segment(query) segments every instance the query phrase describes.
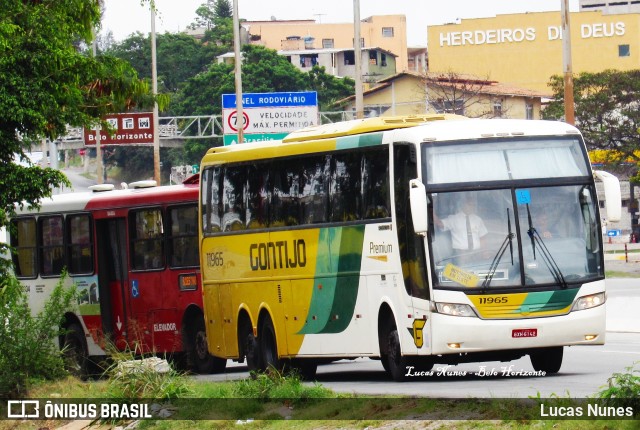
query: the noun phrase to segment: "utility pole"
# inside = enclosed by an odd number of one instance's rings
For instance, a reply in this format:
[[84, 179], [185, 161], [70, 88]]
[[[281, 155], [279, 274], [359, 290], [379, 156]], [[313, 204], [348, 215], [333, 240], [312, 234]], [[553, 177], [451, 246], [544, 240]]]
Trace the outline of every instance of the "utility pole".
[[240, 49], [240, 33], [238, 11], [238, 0], [234, 0], [233, 3], [234, 48], [235, 62], [235, 78], [236, 100], [236, 117], [237, 139], [237, 143], [240, 144], [244, 142], [244, 119], [242, 97], [242, 82], [241, 71], [242, 61]]
[[[103, 162], [101, 146], [101, 124], [98, 124], [95, 130], [96, 132], [96, 180], [97, 184], [104, 184]], [[96, 37], [94, 29], [94, 34], [92, 48], [92, 52], [94, 59], [97, 54], [97, 44]], [[88, 155], [86, 155], [86, 159], [88, 160]]]
[[[154, 175], [154, 179], [158, 185], [161, 185], [160, 162], [159, 128], [159, 110], [157, 102], [155, 100], [153, 111], [153, 121], [154, 125], [153, 142]], [[157, 78], [156, 40], [155, 21], [156, 21], [155, 4], [153, 1], [150, 5], [151, 13], [151, 46], [152, 68], [152, 86], [153, 96], [157, 97], [158, 93]]]
[[355, 68], [355, 102], [356, 118], [360, 119], [364, 117], [363, 92], [362, 83], [362, 70], [361, 39], [361, 35], [360, 28], [361, 24], [360, 19], [360, 4], [359, 0], [354, 0], [354, 46]]
[[574, 99], [573, 74], [572, 71], [571, 46], [570, 23], [569, 0], [561, 0], [562, 30], [563, 52], [564, 91], [564, 99], [565, 121], [570, 124], [575, 125]]

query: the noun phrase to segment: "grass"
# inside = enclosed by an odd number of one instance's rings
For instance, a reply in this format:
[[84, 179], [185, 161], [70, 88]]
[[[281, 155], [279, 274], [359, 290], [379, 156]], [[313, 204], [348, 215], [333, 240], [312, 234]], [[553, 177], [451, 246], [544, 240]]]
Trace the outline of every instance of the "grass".
[[[378, 397], [338, 394], [315, 383], [302, 383], [297, 377], [286, 377], [276, 373], [256, 375], [253, 379], [225, 382], [203, 382], [185, 378], [189, 389], [187, 396], [172, 401], [172, 406], [168, 407], [176, 419], [164, 420], [142, 420], [137, 424], [137, 429], [182, 429], [189, 430], [212, 429], [293, 429], [297, 430], [318, 429], [423, 429], [587, 429], [637, 429], [637, 420], [577, 420], [537, 419], [538, 399], [525, 399], [526, 405], [517, 399], [468, 399], [454, 400], [402, 397]], [[76, 399], [88, 398], [92, 399], [111, 398], [109, 381], [105, 380], [83, 382], [72, 377], [56, 382], [35, 382], [29, 397], [43, 399], [69, 398]], [[1, 420], [0, 429], [51, 429], [63, 427], [64, 421], [7, 421]], [[101, 430], [126, 423], [101, 423]], [[563, 405], [567, 405], [571, 399], [556, 399]], [[230, 415], [230, 419], [219, 419], [226, 414]], [[517, 420], [508, 418], [518, 416]]]

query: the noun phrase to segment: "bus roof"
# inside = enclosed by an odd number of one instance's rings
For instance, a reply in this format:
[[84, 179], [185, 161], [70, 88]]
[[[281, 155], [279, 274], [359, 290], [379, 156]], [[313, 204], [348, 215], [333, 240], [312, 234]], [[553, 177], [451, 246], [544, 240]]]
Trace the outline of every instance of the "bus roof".
[[399, 130], [396, 135], [397, 139], [412, 141], [432, 142], [458, 140], [477, 140], [515, 137], [538, 136], [579, 135], [579, 131], [573, 126], [563, 122], [556, 121], [509, 119], [468, 119], [463, 126], [452, 127], [442, 122], [436, 122], [414, 128], [409, 131]]
[[58, 194], [42, 200], [40, 209], [36, 211], [26, 205], [23, 209], [17, 208], [16, 214], [64, 212], [70, 212], [130, 207], [148, 206], [166, 203], [192, 202], [198, 200], [198, 182], [188, 184], [131, 189], [127, 189], [97, 192], [82, 192]]
[[427, 114], [423, 115], [380, 117], [354, 120], [309, 127], [293, 132], [288, 135], [282, 140], [284, 143], [299, 142], [311, 140], [323, 139], [362, 134], [372, 132], [411, 127], [433, 121], [468, 119], [463, 116], [448, 114]]
[[264, 159], [308, 153], [328, 151], [352, 147], [378, 145], [382, 143], [383, 131], [414, 127], [428, 123], [443, 122], [453, 120], [468, 120], [463, 116], [448, 114], [427, 114], [420, 115], [370, 118], [327, 124], [305, 128], [291, 133], [282, 140], [255, 142], [210, 148], [203, 159], [203, 164], [213, 164], [227, 162], [245, 161], [251, 159]]

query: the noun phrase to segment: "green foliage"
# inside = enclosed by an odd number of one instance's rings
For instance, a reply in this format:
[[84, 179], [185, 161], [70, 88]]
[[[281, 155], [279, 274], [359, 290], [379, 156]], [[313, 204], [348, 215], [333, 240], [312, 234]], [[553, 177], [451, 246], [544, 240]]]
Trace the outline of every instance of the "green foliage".
[[[0, 226], [7, 226], [7, 216], [12, 214], [14, 204], [25, 202], [36, 206], [41, 198], [50, 196], [53, 188], [69, 184], [61, 173], [50, 169], [17, 166], [13, 161], [15, 153], [22, 157], [34, 143], [39, 144], [45, 138], [53, 139], [65, 134], [67, 126], [91, 126], [105, 114], [153, 105], [155, 99], [150, 92], [149, 84], [139, 79], [134, 69], [127, 62], [108, 56], [90, 57], [80, 52], [78, 45], [91, 43], [93, 29], [100, 23], [100, 2], [76, 0], [43, 0], [26, 2], [3, 2], [0, 26], [0, 135], [0, 186], [3, 190], [0, 202]], [[158, 104], [167, 105], [167, 97], [159, 97]]]
[[329, 398], [334, 396], [331, 390], [323, 387], [317, 383], [311, 386], [302, 384], [300, 377], [294, 373], [291, 373], [286, 375], [273, 369], [263, 373], [253, 373], [251, 378], [234, 383], [232, 391], [235, 397], [266, 400], [271, 399], [291, 399], [302, 400], [318, 398]]
[[76, 301], [76, 288], [65, 288], [64, 283], [67, 276], [62, 276], [44, 307], [37, 315], [33, 316], [28, 304], [28, 298], [24, 288], [15, 277], [5, 276], [0, 279], [0, 338], [0, 397], [25, 395], [29, 389], [28, 382], [33, 379], [43, 379], [52, 380], [66, 376], [63, 357], [57, 345], [58, 336], [62, 334], [60, 327], [64, 314]]
[[[625, 161], [629, 158], [638, 160], [638, 154], [634, 153], [640, 148], [639, 144], [640, 112], [637, 102], [640, 97], [640, 70], [619, 71], [615, 70], [606, 70], [598, 73], [585, 72], [573, 77], [574, 90], [576, 125], [581, 130], [590, 149], [612, 149], [620, 153], [620, 160]], [[554, 93], [553, 100], [543, 112], [544, 119], [564, 119], [564, 79], [560, 76], [553, 76], [549, 84]]]
[[[354, 82], [350, 78], [340, 79], [326, 73], [324, 67], [315, 67], [308, 73], [301, 72], [283, 56], [279, 55], [277, 51], [254, 45], [244, 45], [243, 50], [244, 59], [242, 69], [243, 93], [258, 92], [317, 91], [321, 108], [328, 108], [337, 100], [353, 94]], [[175, 109], [180, 115], [190, 115], [221, 114], [221, 100], [224, 93], [235, 94], [235, 83], [232, 66], [225, 64], [213, 64], [208, 70], [193, 77], [185, 84], [178, 98], [179, 102]]]
[[233, 18], [233, 8], [231, 2], [228, 0], [216, 0], [214, 7], [214, 14], [215, 18]]
[[597, 398], [604, 399], [605, 406], [609, 405], [619, 407], [630, 407], [635, 411], [636, 415], [640, 414], [640, 369], [635, 369], [635, 365], [627, 368], [627, 373], [614, 373], [608, 380], [608, 384], [597, 394]]
[[[202, 43], [191, 36], [184, 34], [176, 34], [167, 33], [157, 35], [156, 39], [158, 80], [159, 92], [175, 93], [183, 82], [206, 69], [216, 56], [222, 53], [218, 47]], [[150, 79], [152, 71], [151, 62], [151, 46], [150, 37], [139, 33], [131, 35], [120, 43], [113, 44], [106, 53], [125, 61], [131, 64], [141, 78]]]
[[335, 103], [340, 100], [353, 95], [355, 91], [355, 81], [348, 77], [342, 78], [338, 78], [325, 72], [324, 66], [314, 66], [308, 74], [308, 89], [318, 92], [320, 106], [319, 107], [320, 111], [331, 111], [336, 109]]
[[135, 352], [127, 351], [112, 354], [113, 362], [105, 372], [108, 376], [108, 393], [112, 398], [129, 400], [150, 398], [161, 399], [171, 399], [192, 393], [187, 378], [183, 375], [171, 369], [166, 361], [154, 357], [135, 360]]

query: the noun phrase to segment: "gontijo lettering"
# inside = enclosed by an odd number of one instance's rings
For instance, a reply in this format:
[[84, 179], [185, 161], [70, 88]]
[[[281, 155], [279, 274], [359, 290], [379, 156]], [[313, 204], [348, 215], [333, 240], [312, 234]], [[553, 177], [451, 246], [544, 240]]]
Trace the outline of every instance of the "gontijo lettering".
[[250, 264], [252, 271], [275, 269], [305, 267], [307, 262], [306, 245], [303, 239], [291, 241], [291, 244], [286, 241], [255, 243], [251, 244], [249, 250]]

